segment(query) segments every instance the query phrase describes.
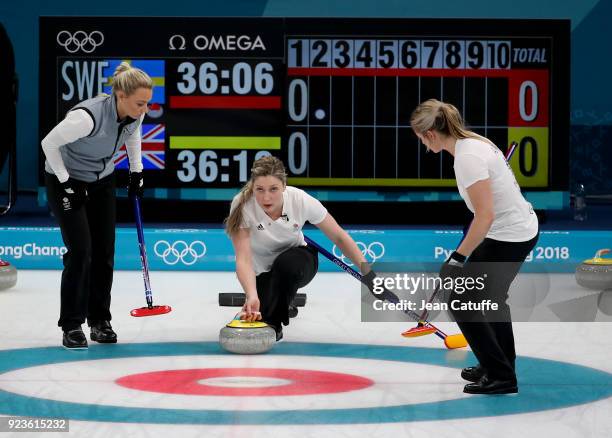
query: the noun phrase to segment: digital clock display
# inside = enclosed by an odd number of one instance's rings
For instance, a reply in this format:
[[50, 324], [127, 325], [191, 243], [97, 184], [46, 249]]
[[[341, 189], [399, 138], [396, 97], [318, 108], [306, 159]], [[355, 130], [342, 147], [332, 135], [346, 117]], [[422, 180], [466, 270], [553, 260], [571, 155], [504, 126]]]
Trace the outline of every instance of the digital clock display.
[[[149, 187], [238, 187], [248, 179], [253, 160], [272, 153], [285, 161], [292, 185], [326, 188], [391, 189], [426, 189], [455, 188], [451, 156], [426, 154], [409, 126], [409, 115], [418, 103], [433, 97], [458, 106], [469, 128], [493, 140], [504, 151], [513, 140], [520, 145], [510, 162], [523, 188], [547, 190], [567, 188], [569, 127], [569, 21], [557, 20], [455, 20], [276, 18], [195, 18], [41, 17], [41, 52], [40, 133], [41, 139], [77, 102], [110, 90], [113, 70], [124, 59], [148, 72], [156, 83], [151, 108], [143, 123], [143, 157]], [[119, 170], [127, 168], [127, 154], [122, 150], [113, 158]]]

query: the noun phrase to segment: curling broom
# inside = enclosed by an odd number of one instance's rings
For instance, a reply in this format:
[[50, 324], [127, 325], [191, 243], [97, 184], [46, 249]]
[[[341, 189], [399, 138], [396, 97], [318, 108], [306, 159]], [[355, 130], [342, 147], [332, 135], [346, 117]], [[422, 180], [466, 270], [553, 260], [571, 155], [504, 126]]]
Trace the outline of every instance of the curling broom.
[[[446, 348], [451, 349], [462, 348], [467, 346], [467, 342], [463, 334], [448, 335], [438, 328], [429, 322], [425, 321], [422, 327], [410, 337], [421, 336], [434, 333], [444, 341]], [[324, 248], [306, 236], [304, 236], [306, 243], [314, 248], [332, 262], [358, 280], [365, 284], [361, 274], [347, 265]], [[386, 289], [379, 297], [393, 303], [399, 303], [399, 298], [391, 292]], [[421, 322], [420, 314], [408, 309], [403, 312], [417, 321]]]
[[170, 306], [164, 305], [153, 305], [153, 301], [149, 277], [149, 271], [145, 245], [143, 228], [140, 204], [138, 196], [133, 196], [134, 211], [138, 238], [142, 270], [144, 283], [147, 306], [135, 309], [130, 312], [131, 316], [137, 317], [154, 316], [168, 313], [172, 310]]

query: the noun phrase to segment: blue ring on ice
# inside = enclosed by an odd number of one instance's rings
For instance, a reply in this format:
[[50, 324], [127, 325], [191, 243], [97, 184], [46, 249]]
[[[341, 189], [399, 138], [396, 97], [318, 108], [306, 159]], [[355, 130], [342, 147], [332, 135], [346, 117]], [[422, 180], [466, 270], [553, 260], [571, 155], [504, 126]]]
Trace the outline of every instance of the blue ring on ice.
[[[163, 424], [339, 424], [384, 423], [476, 418], [534, 412], [580, 405], [607, 398], [612, 395], [612, 373], [570, 363], [521, 356], [517, 360], [517, 372], [519, 376], [520, 393], [514, 396], [468, 396], [450, 400], [379, 407], [306, 410], [249, 411], [161, 409], [146, 407], [129, 407], [74, 403], [27, 396], [0, 390], [0, 414], [6, 415], [66, 418], [71, 420]], [[0, 350], [0, 374], [29, 367], [88, 360], [187, 355], [227, 355], [216, 342], [179, 343], [150, 343], [91, 346], [87, 351], [69, 351], [56, 347]], [[443, 366], [459, 369], [473, 363], [473, 355], [456, 355], [457, 351], [426, 348], [375, 345], [311, 343], [282, 343], [267, 354], [370, 359]]]

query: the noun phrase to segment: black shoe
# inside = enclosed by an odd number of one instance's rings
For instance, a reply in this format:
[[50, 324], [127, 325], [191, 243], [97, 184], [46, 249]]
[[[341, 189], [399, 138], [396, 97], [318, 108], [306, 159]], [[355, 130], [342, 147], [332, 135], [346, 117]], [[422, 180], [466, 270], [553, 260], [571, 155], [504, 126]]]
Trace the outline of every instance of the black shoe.
[[63, 331], [63, 346], [68, 349], [87, 349], [88, 345], [86, 337], [81, 328], [79, 327], [74, 329]]
[[288, 314], [289, 318], [295, 318], [298, 314], [298, 308], [292, 304], [290, 304], [288, 310]]
[[113, 330], [109, 321], [101, 321], [91, 325], [91, 330], [90, 337], [92, 341], [96, 341], [100, 343], [117, 343], [117, 335]]
[[274, 325], [275, 324], [270, 324], [268, 323], [269, 326], [275, 330], [276, 336], [276, 342], [281, 342], [283, 338], [283, 331], [282, 324]]
[[470, 382], [478, 382], [485, 374], [484, 368], [479, 365], [475, 366], [462, 369], [461, 373], [461, 377], [466, 380]]
[[488, 395], [499, 394], [511, 394], [518, 393], [518, 388], [516, 379], [506, 380], [495, 380], [491, 379], [485, 374], [478, 382], [469, 384], [464, 387], [464, 393], [473, 394], [484, 394]]

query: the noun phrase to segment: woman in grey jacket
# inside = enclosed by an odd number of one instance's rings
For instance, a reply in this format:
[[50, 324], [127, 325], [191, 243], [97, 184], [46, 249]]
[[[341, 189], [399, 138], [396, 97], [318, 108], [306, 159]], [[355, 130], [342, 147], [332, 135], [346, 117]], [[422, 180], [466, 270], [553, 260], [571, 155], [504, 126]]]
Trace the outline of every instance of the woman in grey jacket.
[[113, 157], [118, 149], [125, 143], [130, 163], [129, 196], [142, 196], [141, 124], [152, 96], [153, 81], [146, 73], [123, 62], [114, 72], [112, 95], [102, 95], [83, 101], [71, 109], [66, 116], [41, 142], [46, 157], [45, 176], [49, 205], [59, 224], [67, 252], [63, 258], [64, 267], [61, 284], [61, 306], [58, 324], [63, 329], [63, 346], [69, 349], [84, 349], [89, 345], [80, 325], [86, 321], [91, 328], [91, 340], [103, 343], [116, 343], [117, 337], [110, 324], [111, 316], [110, 307], [114, 260], [116, 213], [114, 168]]

